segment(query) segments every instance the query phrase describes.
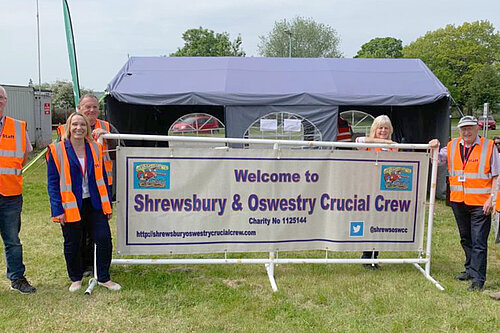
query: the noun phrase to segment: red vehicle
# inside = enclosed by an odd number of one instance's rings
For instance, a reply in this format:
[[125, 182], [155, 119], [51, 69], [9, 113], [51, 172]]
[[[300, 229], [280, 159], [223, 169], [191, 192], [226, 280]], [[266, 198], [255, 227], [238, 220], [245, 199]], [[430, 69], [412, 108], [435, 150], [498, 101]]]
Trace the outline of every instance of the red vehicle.
[[484, 116], [482, 116], [478, 118], [478, 124], [481, 129], [483, 129], [485, 124], [486, 122], [488, 127], [488, 128], [494, 130], [496, 129], [496, 122], [494, 118], [490, 116], [486, 117]]
[[215, 117], [207, 115], [197, 115], [188, 117], [178, 122], [172, 127], [171, 131], [175, 133], [176, 132], [186, 133], [190, 132], [195, 133], [216, 133], [224, 127]]
[[353, 140], [353, 132], [351, 127], [348, 122], [339, 116], [338, 117], [338, 125], [337, 130], [338, 128], [337, 141], [352, 142]]

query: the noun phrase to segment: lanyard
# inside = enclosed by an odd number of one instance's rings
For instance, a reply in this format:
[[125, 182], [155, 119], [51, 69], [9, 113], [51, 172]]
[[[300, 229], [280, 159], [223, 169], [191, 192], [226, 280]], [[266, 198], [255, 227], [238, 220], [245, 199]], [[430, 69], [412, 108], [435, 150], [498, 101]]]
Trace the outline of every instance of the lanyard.
[[81, 163], [79, 163], [81, 174], [82, 172], [82, 179], [85, 179], [86, 175], [86, 170], [87, 158], [85, 153], [84, 161], [84, 165], [83, 169]]
[[[80, 168], [80, 170], [82, 174], [82, 179], [84, 179], [86, 175], [86, 168], [87, 160], [86, 151], [83, 152], [85, 152], [84, 160], [84, 164], [83, 169], [80, 161], [78, 164]], [[77, 158], [78, 159], [79, 159], [78, 154], [77, 156], [76, 151], [73, 146], [73, 149]], [[84, 149], [86, 150], [86, 148]]]
[[468, 162], [468, 160], [475, 146], [474, 144], [472, 145], [466, 155], [465, 150], [466, 152], [465, 142], [462, 146], [462, 155], [461, 155], [463, 166], [463, 170], [465, 170], [465, 168]]

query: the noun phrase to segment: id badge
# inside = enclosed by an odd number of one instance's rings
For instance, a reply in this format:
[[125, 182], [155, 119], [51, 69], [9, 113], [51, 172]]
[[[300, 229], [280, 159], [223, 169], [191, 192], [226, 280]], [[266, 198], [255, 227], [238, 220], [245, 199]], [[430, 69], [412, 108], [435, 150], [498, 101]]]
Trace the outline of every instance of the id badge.
[[465, 180], [466, 180], [464, 175], [460, 175], [462, 176], [458, 176], [458, 182], [465, 182]]

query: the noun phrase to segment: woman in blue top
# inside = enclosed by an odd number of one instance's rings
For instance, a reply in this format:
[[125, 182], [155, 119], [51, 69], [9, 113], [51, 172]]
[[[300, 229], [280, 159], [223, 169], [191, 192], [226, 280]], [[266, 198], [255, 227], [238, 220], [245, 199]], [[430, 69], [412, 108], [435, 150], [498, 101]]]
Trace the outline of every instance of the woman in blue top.
[[121, 286], [110, 279], [109, 269], [112, 255], [112, 245], [111, 234], [108, 221], [112, 215], [106, 174], [103, 165], [102, 147], [90, 139], [90, 124], [87, 117], [79, 113], [74, 113], [67, 119], [65, 136], [61, 142], [50, 145], [47, 159], [48, 191], [53, 219], [61, 225], [64, 241], [64, 253], [69, 277], [72, 282], [69, 288], [71, 292], [81, 289], [84, 269], [81, 258], [81, 249], [82, 231], [85, 226], [92, 232], [96, 244], [97, 272], [98, 284], [112, 290], [120, 290]]

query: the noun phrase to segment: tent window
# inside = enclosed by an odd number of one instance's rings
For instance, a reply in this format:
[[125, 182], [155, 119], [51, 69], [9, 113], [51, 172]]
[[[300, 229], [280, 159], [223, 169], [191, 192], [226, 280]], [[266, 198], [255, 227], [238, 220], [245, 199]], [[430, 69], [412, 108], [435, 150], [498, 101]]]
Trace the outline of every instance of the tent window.
[[370, 128], [374, 119], [373, 116], [365, 112], [357, 110], [347, 110], [349, 111], [344, 111], [340, 113], [340, 117], [347, 121], [351, 127], [353, 132], [353, 141], [357, 137], [364, 136], [368, 136], [370, 132]]
[[205, 113], [190, 113], [192, 114], [185, 115], [175, 121], [169, 129], [168, 131], [168, 135], [175, 135], [198, 136], [220, 136], [224, 137], [225, 129], [223, 124], [220, 120], [213, 116]]
[[[225, 137], [225, 128], [223, 123], [217, 118], [212, 115], [204, 113], [192, 113], [183, 116], [176, 120], [168, 130], [168, 136], [186, 136], [209, 137]], [[220, 146], [221, 144], [206, 143], [198, 142], [170, 142], [169, 146], [195, 147]]]
[[[277, 112], [265, 115], [251, 124], [244, 134], [244, 138], [253, 139], [267, 139], [288, 140], [311, 141], [322, 141], [322, 135], [318, 128], [311, 122], [305, 118], [296, 114], [285, 112]], [[272, 145], [247, 144], [244, 148], [272, 148]], [[308, 148], [310, 147], [298, 146], [283, 146], [283, 148]]]

